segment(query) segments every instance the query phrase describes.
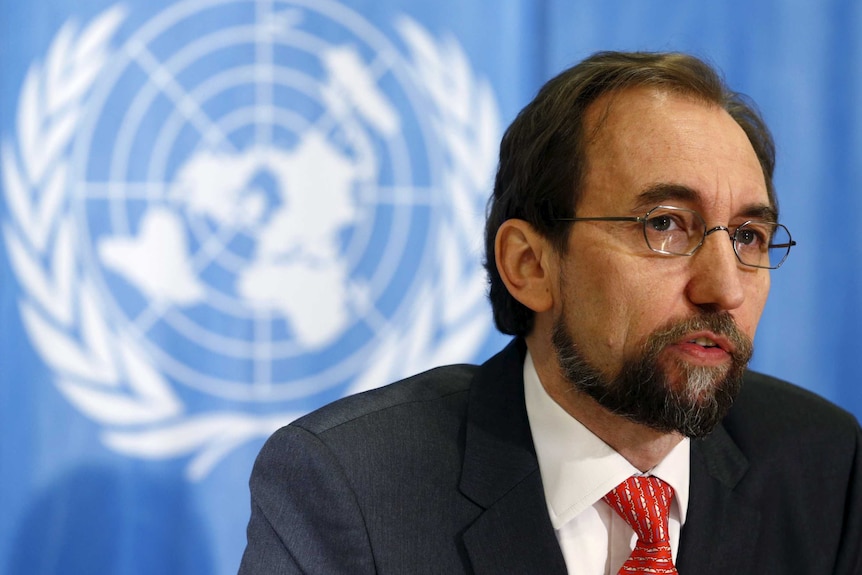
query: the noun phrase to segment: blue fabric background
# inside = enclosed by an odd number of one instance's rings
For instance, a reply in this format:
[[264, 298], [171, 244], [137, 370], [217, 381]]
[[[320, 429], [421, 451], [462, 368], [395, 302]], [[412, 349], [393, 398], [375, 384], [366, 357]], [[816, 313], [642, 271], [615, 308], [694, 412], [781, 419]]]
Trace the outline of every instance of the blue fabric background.
[[[862, 323], [862, 236], [860, 229], [862, 166], [862, 4], [848, 0], [687, 2], [683, 1], [441, 0], [423, 3], [406, 0], [341, 0], [394, 42], [397, 17], [408, 15], [437, 38], [448, 38], [461, 46], [475, 75], [487, 79], [498, 103], [500, 121], [505, 127], [547, 78], [598, 49], [681, 50], [705, 57], [723, 71], [730, 85], [754, 99], [773, 131], [779, 149], [776, 182], [783, 220], [799, 243], [782, 269], [772, 274], [772, 291], [757, 336], [754, 368], [795, 382], [830, 399], [858, 416], [862, 415], [862, 393], [855, 362], [861, 350], [855, 332]], [[188, 458], [143, 458], [124, 455], [104, 444], [102, 427], [70, 403], [57, 387], [58, 372], [46, 363], [22, 324], [20, 301], [28, 296], [0, 235], [0, 510], [0, 572], [9, 574], [112, 573], [125, 575], [151, 573], [235, 573], [243, 547], [248, 510], [247, 479], [262, 437], [231, 448], [201, 479], [188, 479]], [[7, 148], [20, 134], [21, 89], [31, 64], [43, 60], [63, 23], [75, 18], [82, 27], [113, 4], [103, 0], [0, 0], [0, 139]], [[172, 4], [166, 0], [126, 2], [126, 18], [115, 36], [119, 42]], [[499, 347], [505, 339], [491, 334], [473, 355], [479, 361]], [[7, 201], [0, 195], [0, 219], [6, 228], [15, 223]], [[290, 409], [303, 412], [332, 397], [317, 396]], [[225, 403], [214, 403], [212, 410], [229, 408]]]

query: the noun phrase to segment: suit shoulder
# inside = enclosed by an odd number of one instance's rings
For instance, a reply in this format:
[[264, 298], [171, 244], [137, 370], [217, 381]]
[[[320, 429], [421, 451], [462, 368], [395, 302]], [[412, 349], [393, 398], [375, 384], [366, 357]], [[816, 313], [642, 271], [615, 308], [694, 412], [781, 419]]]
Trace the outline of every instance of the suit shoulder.
[[858, 422], [852, 414], [811, 391], [783, 380], [756, 372], [748, 372], [740, 392], [725, 422], [732, 428], [736, 427], [741, 429], [754, 428], [798, 435], [812, 435], [855, 436], [859, 428]]
[[853, 415], [821, 396], [805, 388], [781, 379], [757, 372], [747, 372], [740, 397], [745, 401], [767, 402], [773, 405], [791, 409], [801, 409], [808, 413], [812, 412], [816, 415], [836, 416], [852, 420], [856, 420]]
[[387, 410], [402, 409], [419, 404], [465, 405], [467, 392], [477, 366], [464, 364], [439, 367], [382, 387], [342, 398], [320, 408], [300, 418], [291, 424], [305, 429], [313, 433], [318, 434], [352, 421], [374, 414], [378, 415]]

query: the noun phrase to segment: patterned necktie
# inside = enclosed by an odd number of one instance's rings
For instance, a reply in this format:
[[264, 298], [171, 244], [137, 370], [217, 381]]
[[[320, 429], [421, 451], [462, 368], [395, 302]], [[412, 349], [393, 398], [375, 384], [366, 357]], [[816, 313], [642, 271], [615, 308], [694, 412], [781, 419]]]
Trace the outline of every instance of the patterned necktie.
[[668, 518], [670, 503], [674, 495], [673, 488], [656, 477], [648, 476], [632, 476], [602, 498], [634, 529], [638, 537], [635, 547], [617, 575], [646, 574], [679, 575], [673, 563], [668, 531]]

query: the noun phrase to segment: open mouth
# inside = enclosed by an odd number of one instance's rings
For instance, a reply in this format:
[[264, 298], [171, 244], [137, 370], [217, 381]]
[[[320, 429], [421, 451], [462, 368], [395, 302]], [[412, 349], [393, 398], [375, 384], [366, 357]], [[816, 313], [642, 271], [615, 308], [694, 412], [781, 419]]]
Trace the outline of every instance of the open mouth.
[[717, 362], [722, 362], [726, 361], [728, 356], [732, 356], [734, 352], [734, 346], [730, 340], [721, 335], [710, 332], [702, 332], [698, 333], [693, 333], [679, 340], [677, 345], [677, 349], [696, 361]]
[[698, 345], [707, 348], [712, 348], [721, 347], [720, 345], [711, 339], [706, 337], [700, 337], [687, 341], [690, 343]]
[[707, 331], [700, 331], [702, 332], [689, 334], [687, 338], [681, 340], [681, 343], [695, 345], [705, 349], [719, 349], [728, 353], [733, 353], [735, 347], [730, 339], [722, 335]]

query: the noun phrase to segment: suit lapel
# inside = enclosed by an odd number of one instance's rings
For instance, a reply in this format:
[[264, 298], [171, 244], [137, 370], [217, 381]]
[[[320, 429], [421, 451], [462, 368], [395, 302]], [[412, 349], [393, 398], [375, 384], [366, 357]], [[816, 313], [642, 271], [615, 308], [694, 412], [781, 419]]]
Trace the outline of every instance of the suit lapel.
[[[465, 449], [460, 487], [463, 494], [485, 510], [464, 533], [463, 543], [476, 573], [536, 573], [565, 575], [566, 571], [564, 560], [550, 521], [526, 412], [523, 387], [523, 360], [526, 349], [522, 341], [516, 340], [479, 369], [471, 387], [465, 438]], [[747, 558], [752, 556], [761, 513], [733, 490], [748, 469], [748, 462], [723, 427], [719, 427], [705, 439], [692, 442], [690, 498], [677, 561], [679, 572], [703, 575], [749, 572]]]
[[464, 459], [460, 487], [463, 494], [486, 510], [465, 532], [463, 542], [476, 573], [540, 573], [565, 575], [566, 569], [562, 554], [549, 518], [526, 412], [522, 376], [525, 347], [522, 341], [517, 340], [481, 367], [471, 386], [466, 432]]
[[760, 520], [760, 512], [748, 502], [743, 500], [734, 490], [748, 468], [748, 462], [723, 427], [719, 425], [707, 438], [692, 442], [690, 497], [685, 525], [682, 532], [677, 564], [680, 573], [695, 573], [704, 575], [749, 572], [748, 558], [752, 557]]

